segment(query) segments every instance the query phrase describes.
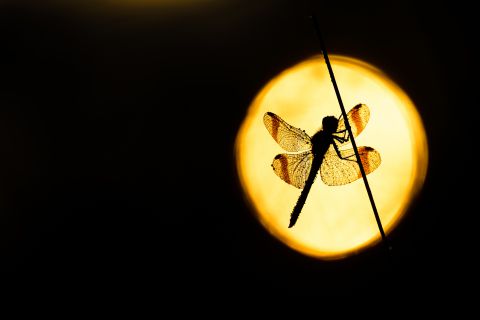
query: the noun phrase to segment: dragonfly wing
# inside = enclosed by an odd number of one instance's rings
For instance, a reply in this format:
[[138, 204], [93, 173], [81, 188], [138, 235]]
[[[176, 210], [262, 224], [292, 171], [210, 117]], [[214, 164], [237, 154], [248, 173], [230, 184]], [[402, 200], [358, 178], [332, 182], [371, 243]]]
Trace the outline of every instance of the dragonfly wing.
[[[358, 136], [363, 130], [366, 126], [369, 120], [370, 112], [368, 106], [364, 104], [359, 104], [354, 107], [348, 112], [347, 117], [349, 123], [354, 137]], [[346, 129], [345, 119], [342, 117], [340, 117], [337, 128], [337, 132], [345, 131]], [[346, 136], [346, 134], [341, 134], [342, 137]]]
[[281, 179], [290, 184], [300, 189], [303, 189], [308, 178], [312, 164], [313, 158], [313, 154], [309, 151], [296, 154], [278, 154], [274, 159], [272, 165], [274, 171]]
[[[360, 169], [355, 157], [354, 149], [340, 150], [343, 159], [339, 158], [333, 146], [331, 146], [325, 155], [320, 170], [321, 180], [327, 185], [334, 186], [344, 185], [352, 182], [362, 177]], [[358, 150], [365, 173], [368, 174], [377, 169], [381, 162], [381, 158], [379, 152], [370, 147], [363, 146], [358, 148]]]
[[277, 143], [285, 150], [291, 152], [297, 152], [309, 150], [311, 149], [311, 137], [302, 130], [298, 128], [294, 127], [290, 125], [277, 115], [271, 112], [266, 112], [263, 119], [266, 128]]

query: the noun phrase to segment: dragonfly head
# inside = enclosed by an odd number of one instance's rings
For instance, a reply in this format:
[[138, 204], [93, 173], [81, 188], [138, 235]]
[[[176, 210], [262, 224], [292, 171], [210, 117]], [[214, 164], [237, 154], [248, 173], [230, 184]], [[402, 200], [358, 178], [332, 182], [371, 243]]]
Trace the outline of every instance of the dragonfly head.
[[324, 131], [329, 133], [333, 133], [336, 132], [338, 124], [338, 120], [336, 117], [332, 116], [327, 116], [323, 118], [322, 122], [322, 126]]

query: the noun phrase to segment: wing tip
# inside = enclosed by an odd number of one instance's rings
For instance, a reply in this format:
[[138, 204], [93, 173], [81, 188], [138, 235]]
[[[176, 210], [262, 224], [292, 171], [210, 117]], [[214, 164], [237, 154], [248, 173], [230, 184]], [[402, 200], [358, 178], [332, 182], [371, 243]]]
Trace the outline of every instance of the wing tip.
[[263, 122], [264, 120], [265, 125], [269, 125], [269, 124], [272, 120], [272, 118], [275, 118], [275, 114], [271, 112], [266, 112], [263, 117]]

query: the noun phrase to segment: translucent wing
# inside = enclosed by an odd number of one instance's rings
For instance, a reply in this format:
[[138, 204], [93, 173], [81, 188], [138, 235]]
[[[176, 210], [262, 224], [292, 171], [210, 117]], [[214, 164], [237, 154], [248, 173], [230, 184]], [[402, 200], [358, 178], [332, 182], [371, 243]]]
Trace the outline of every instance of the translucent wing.
[[313, 159], [313, 154], [309, 151], [296, 154], [278, 154], [274, 159], [272, 165], [274, 171], [281, 179], [290, 184], [300, 189], [303, 189], [311, 168]]
[[285, 150], [291, 152], [297, 152], [309, 150], [311, 149], [311, 137], [302, 130], [298, 128], [294, 127], [290, 125], [281, 118], [275, 114], [271, 112], [266, 112], [263, 119], [265, 126], [271, 135], [278, 144]]
[[[331, 146], [325, 155], [320, 170], [321, 180], [327, 185], [334, 186], [344, 185], [352, 182], [362, 177], [360, 169], [355, 156], [354, 149], [340, 150], [341, 155], [344, 159], [339, 158], [333, 146]], [[366, 175], [377, 169], [381, 162], [381, 158], [379, 153], [371, 147], [362, 146], [358, 148], [359, 153]]]
[[[364, 104], [358, 104], [350, 110], [347, 114], [348, 121], [350, 125], [352, 132], [353, 136], [355, 137], [361, 133], [366, 126], [369, 120], [370, 112], [368, 106]], [[345, 119], [342, 117], [340, 117], [337, 128], [337, 133], [342, 131], [346, 132], [346, 128]], [[343, 133], [339, 136], [345, 137], [348, 136], [347, 133]]]

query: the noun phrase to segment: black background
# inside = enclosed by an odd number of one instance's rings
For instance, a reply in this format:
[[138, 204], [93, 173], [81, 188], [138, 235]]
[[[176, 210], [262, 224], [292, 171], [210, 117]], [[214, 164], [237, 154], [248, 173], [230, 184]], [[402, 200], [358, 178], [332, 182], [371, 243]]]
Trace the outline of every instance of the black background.
[[[193, 1], [189, 4], [139, 5], [124, 6], [107, 2], [1, 2], [0, 7], [0, 265], [4, 279], [23, 282], [32, 288], [57, 288], [60, 292], [118, 295], [152, 292], [172, 296], [231, 296], [248, 291], [248, 297], [349, 295], [364, 296], [366, 292], [387, 297], [395, 295], [444, 298], [468, 296], [464, 288], [474, 288], [474, 222], [477, 209], [470, 204], [475, 188], [466, 185], [475, 181], [474, 154], [477, 144], [474, 129], [476, 78], [474, 10], [465, 3], [420, 5], [416, 2], [340, 2], [336, 4], [300, 1], [229, 1]], [[233, 153], [235, 136], [250, 102], [263, 85], [280, 71], [319, 52], [309, 16], [312, 12], [319, 18], [330, 53], [350, 55], [375, 65], [392, 77], [415, 101], [426, 127], [430, 152], [430, 163], [425, 187], [405, 219], [390, 236], [394, 250], [389, 257], [381, 245], [346, 260], [324, 262], [303, 256], [271, 237], [250, 214], [237, 180]]]

